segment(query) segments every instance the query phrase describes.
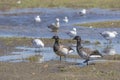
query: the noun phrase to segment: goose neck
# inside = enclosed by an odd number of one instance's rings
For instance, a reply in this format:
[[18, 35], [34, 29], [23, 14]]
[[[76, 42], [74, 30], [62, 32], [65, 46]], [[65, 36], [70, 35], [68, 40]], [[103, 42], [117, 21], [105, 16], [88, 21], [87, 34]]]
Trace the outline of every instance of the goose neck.
[[55, 40], [55, 43], [53, 43], [59, 45], [59, 40]]
[[59, 47], [59, 40], [55, 40], [53, 47], [53, 49], [55, 52], [58, 51]]
[[77, 47], [80, 46], [81, 46], [81, 41], [79, 40], [77, 40]]

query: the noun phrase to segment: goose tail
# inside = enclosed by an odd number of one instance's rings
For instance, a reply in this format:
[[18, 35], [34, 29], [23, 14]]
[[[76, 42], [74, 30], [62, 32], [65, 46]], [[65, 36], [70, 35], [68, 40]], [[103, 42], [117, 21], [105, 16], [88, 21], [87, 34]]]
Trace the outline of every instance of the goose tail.
[[96, 58], [99, 57], [103, 57], [103, 55], [97, 50], [93, 51], [90, 55], [90, 57]]

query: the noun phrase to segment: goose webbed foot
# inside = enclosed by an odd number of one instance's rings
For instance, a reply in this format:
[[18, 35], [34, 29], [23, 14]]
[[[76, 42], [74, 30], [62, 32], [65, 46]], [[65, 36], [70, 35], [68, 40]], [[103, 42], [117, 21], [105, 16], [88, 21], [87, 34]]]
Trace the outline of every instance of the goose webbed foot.
[[88, 66], [88, 63], [89, 59], [85, 59], [87, 60], [83, 61], [84, 64], [85, 62]]

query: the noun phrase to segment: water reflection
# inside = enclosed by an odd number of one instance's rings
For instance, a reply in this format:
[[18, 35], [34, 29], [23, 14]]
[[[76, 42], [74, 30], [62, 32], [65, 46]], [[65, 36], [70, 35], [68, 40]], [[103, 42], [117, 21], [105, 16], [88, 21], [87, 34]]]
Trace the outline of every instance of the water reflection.
[[35, 52], [35, 48], [27, 47], [23, 47], [19, 46], [21, 47], [16, 47], [16, 51], [17, 49], [18, 51], [10, 53], [9, 55], [1, 56], [0, 57], [0, 61], [9, 62], [40, 62], [38, 63], [44, 62], [44, 58], [45, 60], [46, 61], [51, 59], [51, 56], [49, 56], [49, 58], [45, 56], [45, 54], [48, 55], [52, 52], [49, 52], [50, 48], [48, 47], [44, 48], [44, 51], [43, 49], [44, 52]]
[[35, 55], [30, 56], [25, 59], [29, 62], [35, 62], [40, 63], [44, 62], [44, 55], [43, 57], [42, 53], [38, 52], [36, 53], [35, 54]]
[[[8, 55], [2, 56], [0, 56], [0, 61], [7, 62], [31, 62], [42, 63], [46, 61], [55, 60], [59, 60], [59, 57], [55, 54], [54, 53], [52, 47], [46, 47], [41, 51], [37, 52], [36, 53], [35, 48], [23, 46], [20, 46], [15, 48], [16, 49], [15, 51], [17, 52], [13, 52]], [[106, 55], [112, 55], [116, 54], [116, 51], [114, 47], [104, 47], [106, 48], [101, 47], [102, 53]], [[83, 63], [83, 59], [77, 58], [67, 57], [66, 59], [64, 58], [63, 57], [63, 61], [72, 62], [78, 63], [82, 63], [82, 67], [84, 65]], [[91, 63], [93, 63], [97, 61], [98, 62], [104, 61], [103, 59], [100, 59], [96, 60], [91, 60]], [[75, 47], [72, 48], [76, 51], [74, 53], [73, 53], [69, 55], [79, 56], [78, 55], [75, 48]], [[89, 45], [85, 45], [90, 48], [93, 46]], [[96, 47], [97, 49], [97, 46]]]
[[108, 46], [104, 48], [102, 52], [104, 53], [102, 54], [109, 55], [113, 55], [117, 54], [115, 48], [113, 47]]

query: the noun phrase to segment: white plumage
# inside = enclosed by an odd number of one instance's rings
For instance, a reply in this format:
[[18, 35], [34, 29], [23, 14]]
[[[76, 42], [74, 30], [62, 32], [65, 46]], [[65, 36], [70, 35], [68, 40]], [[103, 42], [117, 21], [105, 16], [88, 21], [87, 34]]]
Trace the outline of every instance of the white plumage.
[[42, 40], [38, 39], [33, 39], [32, 43], [34, 47], [40, 49], [40, 48], [44, 48], [44, 42], [43, 44]]
[[74, 29], [66, 33], [69, 35], [69, 36], [73, 38], [74, 37], [77, 35], [77, 31], [76, 28], [72, 28]]
[[48, 28], [49, 28], [54, 32], [58, 31], [59, 27], [60, 27], [59, 18], [56, 18], [56, 22], [51, 24], [51, 25], [48, 26]]
[[82, 9], [79, 13], [81, 16], [86, 15], [86, 9]]
[[67, 23], [69, 22], [67, 21], [69, 21], [67, 16], [64, 16], [66, 17], [62, 20]]
[[108, 39], [110, 44], [112, 41], [111, 40], [116, 37], [118, 33], [115, 31], [105, 31], [101, 33], [100, 33], [107, 41]]
[[18, 0], [17, 3], [17, 4], [21, 4], [21, 0]]
[[37, 22], [41, 22], [41, 19], [39, 15], [35, 17], [35, 21]]

